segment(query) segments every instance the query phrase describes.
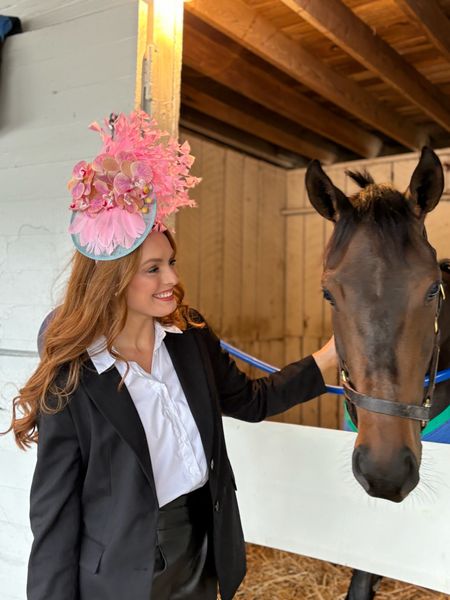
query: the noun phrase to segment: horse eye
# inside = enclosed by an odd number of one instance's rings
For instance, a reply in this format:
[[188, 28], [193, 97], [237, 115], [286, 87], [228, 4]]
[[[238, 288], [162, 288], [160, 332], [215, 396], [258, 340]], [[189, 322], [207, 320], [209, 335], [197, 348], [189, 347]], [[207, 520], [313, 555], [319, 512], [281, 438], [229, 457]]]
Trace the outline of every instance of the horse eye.
[[439, 292], [440, 288], [440, 282], [436, 282], [432, 284], [432, 285], [429, 289], [427, 295], [427, 300], [429, 300], [429, 301], [436, 297]]
[[327, 289], [323, 289], [323, 295], [324, 299], [328, 301], [332, 305], [336, 304], [335, 303], [335, 301], [332, 295]]

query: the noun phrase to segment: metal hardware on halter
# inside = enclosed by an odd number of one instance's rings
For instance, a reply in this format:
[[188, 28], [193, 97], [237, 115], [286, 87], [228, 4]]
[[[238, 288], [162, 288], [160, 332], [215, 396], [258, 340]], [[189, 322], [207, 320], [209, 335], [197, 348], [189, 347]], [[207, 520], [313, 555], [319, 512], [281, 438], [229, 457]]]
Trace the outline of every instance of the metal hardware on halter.
[[434, 327], [435, 336], [434, 347], [430, 362], [429, 373], [429, 382], [425, 394], [423, 402], [421, 406], [410, 404], [406, 404], [389, 400], [373, 397], [356, 391], [350, 384], [349, 374], [344, 361], [339, 357], [341, 379], [342, 379], [345, 398], [350, 415], [356, 424], [357, 419], [356, 408], [362, 408], [368, 411], [391, 416], [396, 416], [420, 421], [423, 429], [430, 419], [430, 414], [434, 390], [440, 349], [439, 345], [440, 335], [438, 322], [442, 301], [446, 299], [443, 283], [440, 283], [439, 290], [439, 295], [435, 318]]
[[108, 122], [108, 126], [111, 131], [111, 137], [112, 141], [114, 139], [115, 131], [115, 125], [118, 118], [118, 115], [115, 113], [110, 113], [109, 119]]

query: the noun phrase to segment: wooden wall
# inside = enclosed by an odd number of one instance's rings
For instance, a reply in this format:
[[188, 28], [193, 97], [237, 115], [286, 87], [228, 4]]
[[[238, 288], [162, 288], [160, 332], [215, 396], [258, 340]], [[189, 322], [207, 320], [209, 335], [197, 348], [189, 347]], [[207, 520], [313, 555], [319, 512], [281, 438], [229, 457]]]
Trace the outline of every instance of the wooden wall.
[[[286, 202], [286, 175], [284, 170], [191, 135], [189, 139], [196, 160], [193, 171], [204, 179], [192, 195], [198, 202], [198, 209], [180, 211], [176, 227], [176, 237], [179, 248], [179, 270], [186, 289], [188, 302], [199, 309], [223, 339], [278, 366], [284, 365], [285, 245], [285, 220], [280, 213]], [[257, 372], [244, 368], [256, 376]]]
[[[193, 195], [198, 202], [198, 209], [181, 211], [176, 222], [180, 272], [187, 291], [187, 301], [202, 312], [222, 338], [259, 358], [279, 367], [317, 350], [331, 336], [331, 317], [329, 307], [322, 299], [320, 282], [324, 249], [332, 230], [332, 224], [321, 218], [310, 206], [304, 187], [305, 169], [287, 171], [202, 139], [188, 135], [196, 160], [193, 172], [204, 179]], [[357, 188], [345, 175], [345, 169], [367, 168], [378, 182], [391, 182], [401, 190], [405, 190], [418, 159], [416, 153], [374, 160], [335, 165], [326, 169], [336, 185], [349, 195]], [[326, 395], [289, 411], [275, 420], [339, 429], [342, 422], [342, 403], [339, 397]], [[427, 219], [429, 236], [440, 257], [450, 257], [450, 203], [444, 199]], [[336, 372], [331, 372], [326, 376], [327, 383], [336, 383]], [[450, 151], [440, 151], [443, 162], [450, 162]], [[260, 376], [261, 372], [239, 365], [254, 376]]]

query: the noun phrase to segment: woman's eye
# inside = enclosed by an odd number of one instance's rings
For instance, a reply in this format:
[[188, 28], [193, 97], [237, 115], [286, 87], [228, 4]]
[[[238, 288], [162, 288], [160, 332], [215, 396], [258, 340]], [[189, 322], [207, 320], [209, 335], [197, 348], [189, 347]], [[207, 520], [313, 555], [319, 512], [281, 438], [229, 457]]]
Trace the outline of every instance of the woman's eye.
[[323, 296], [325, 300], [326, 300], [331, 303], [330, 304], [334, 305], [335, 303], [334, 299], [332, 295], [327, 289], [323, 289]]
[[440, 282], [436, 282], [432, 284], [427, 293], [427, 300], [431, 300], [435, 297], [436, 297], [440, 290]]
[[172, 259], [170, 262], [170, 265], [173, 266], [176, 264], [176, 259]]

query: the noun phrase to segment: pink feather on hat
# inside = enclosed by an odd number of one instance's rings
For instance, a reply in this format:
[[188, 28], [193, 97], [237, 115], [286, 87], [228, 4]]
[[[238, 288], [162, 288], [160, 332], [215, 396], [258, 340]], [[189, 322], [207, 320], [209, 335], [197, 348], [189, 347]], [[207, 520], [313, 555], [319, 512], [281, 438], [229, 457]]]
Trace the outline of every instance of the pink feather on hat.
[[101, 151], [90, 164], [82, 160], [74, 166], [68, 187], [72, 195], [71, 208], [73, 215], [69, 230], [78, 249], [91, 258], [114, 259], [129, 253], [143, 241], [150, 230], [165, 231], [167, 217], [184, 206], [196, 206], [195, 202], [189, 196], [189, 190], [198, 184], [200, 179], [189, 174], [194, 158], [190, 153], [190, 145], [185, 141], [181, 146], [176, 139], [168, 139], [168, 134], [158, 129], [155, 120], [142, 111], [134, 111], [127, 117], [124, 112], [105, 121], [105, 129], [95, 122], [90, 125], [90, 129], [99, 133], [103, 142]]

